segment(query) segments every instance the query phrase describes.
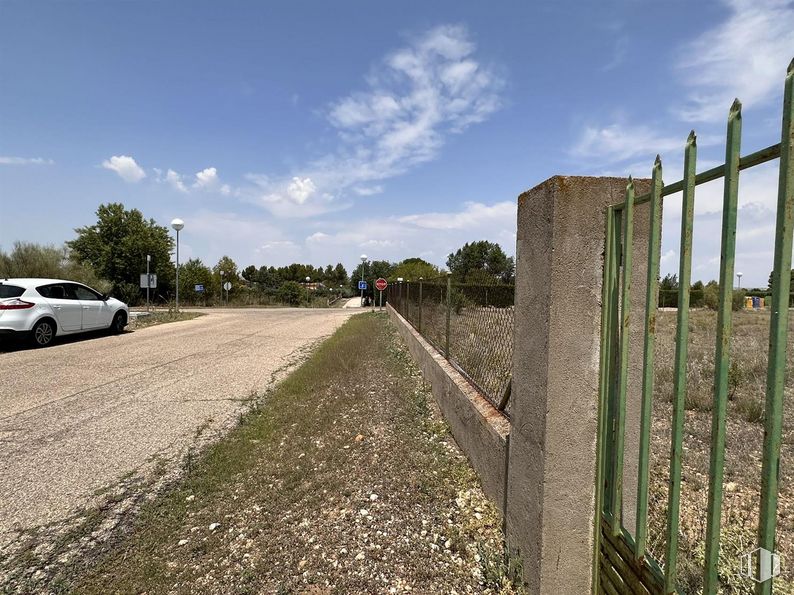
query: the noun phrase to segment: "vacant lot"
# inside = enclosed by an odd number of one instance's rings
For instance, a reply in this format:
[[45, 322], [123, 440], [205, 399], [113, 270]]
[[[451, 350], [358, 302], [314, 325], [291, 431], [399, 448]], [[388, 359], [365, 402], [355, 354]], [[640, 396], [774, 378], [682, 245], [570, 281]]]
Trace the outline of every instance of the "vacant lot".
[[[728, 412], [725, 483], [722, 526], [721, 575], [725, 592], [743, 592], [749, 585], [737, 577], [740, 555], [752, 549], [756, 540], [760, 491], [769, 319], [768, 312], [734, 312], [734, 325], [731, 343], [730, 396]], [[693, 310], [690, 315], [690, 333], [681, 508], [680, 573], [685, 592], [696, 592], [700, 585], [705, 549], [705, 513], [707, 505], [714, 353], [716, 338], [716, 313], [706, 310]], [[653, 418], [650, 521], [652, 542], [651, 550], [659, 560], [663, 558], [671, 428], [676, 316], [674, 312], [660, 312], [656, 348], [656, 376]], [[776, 593], [794, 593], [794, 462], [794, 352], [790, 341], [784, 410], [782, 460], [780, 472], [780, 496], [778, 518], [778, 548], [787, 576], [776, 583]], [[789, 337], [794, 337], [793, 323]]]
[[[502, 561], [500, 522], [496, 509], [487, 501], [474, 474], [434, 410], [431, 395], [385, 316], [368, 313], [352, 318], [303, 365], [264, 399], [261, 407], [242, 418], [238, 427], [194, 461], [185, 477], [152, 502], [145, 505], [136, 519], [90, 559], [74, 564], [57, 577], [60, 589], [82, 593], [368, 593], [377, 592], [454, 593], [514, 593]], [[366, 336], [367, 350], [358, 348]]]

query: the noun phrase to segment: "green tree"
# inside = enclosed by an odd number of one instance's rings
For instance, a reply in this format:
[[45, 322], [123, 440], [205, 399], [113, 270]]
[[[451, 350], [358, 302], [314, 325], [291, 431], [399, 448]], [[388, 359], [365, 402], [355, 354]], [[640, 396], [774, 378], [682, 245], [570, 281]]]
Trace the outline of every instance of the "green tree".
[[[768, 288], [771, 293], [773, 286], [773, 275], [774, 271], [771, 271], [768, 280]], [[794, 290], [794, 269], [792, 269], [790, 275], [791, 283], [790, 288], [791, 286], [791, 290]]]
[[99, 278], [91, 266], [87, 264], [82, 264], [71, 258], [67, 247], [44, 246], [32, 243], [16, 242], [13, 246], [12, 251], [8, 254], [0, 250], [0, 277], [29, 277], [60, 278], [80, 282], [106, 293], [112, 291], [112, 285], [106, 280]]
[[0, 277], [26, 277], [61, 278], [67, 259], [65, 250], [51, 245], [46, 246], [25, 242], [15, 242], [9, 255], [0, 251]]
[[396, 265], [392, 274], [395, 277], [400, 277], [414, 281], [418, 281], [420, 277], [426, 279], [437, 277], [441, 275], [438, 267], [420, 258], [408, 258]]
[[150, 271], [158, 276], [157, 293], [162, 295], [171, 291], [174, 286], [175, 269], [171, 259], [174, 242], [166, 227], [158, 226], [153, 219], [146, 220], [138, 209], [126, 210], [121, 202], [100, 205], [96, 212], [97, 224], [76, 229], [77, 239], [66, 243], [73, 257], [80, 263], [91, 265], [97, 275], [110, 281], [117, 296], [128, 301], [136, 301], [140, 298], [139, 275], [146, 272], [146, 255], [151, 255]]
[[257, 269], [254, 265], [250, 265], [242, 271], [241, 275], [246, 281], [253, 282], [257, 281], [257, 277], [258, 273]]
[[395, 277], [394, 272], [395, 265], [386, 260], [379, 260], [375, 261], [368, 261], [364, 263], [360, 263], [353, 272], [350, 277], [350, 287], [354, 294], [358, 293], [358, 283], [361, 279], [362, 275], [362, 266], [363, 268], [363, 275], [365, 280], [371, 286], [376, 279], [380, 277], [388, 279]]
[[498, 244], [483, 240], [466, 244], [453, 253], [449, 254], [447, 261], [447, 267], [458, 282], [468, 282], [468, 276], [473, 271], [478, 270], [487, 272], [494, 281], [509, 283], [513, 283], [514, 267], [514, 259], [507, 256]]
[[679, 285], [676, 274], [668, 274], [659, 282], [659, 307], [677, 307], [678, 303], [678, 289]]
[[[223, 255], [212, 269], [213, 275], [213, 294], [216, 288], [219, 293], [223, 284], [230, 282], [232, 286], [228, 293], [229, 298], [239, 292], [239, 286], [240, 284], [237, 265], [228, 255]], [[218, 295], [226, 296], [226, 290]]]
[[[213, 286], [213, 275], [211, 269], [207, 266], [198, 258], [193, 258], [180, 266], [180, 299], [186, 302], [201, 303], [217, 294], [219, 288]], [[194, 290], [196, 285], [204, 285], [204, 293], [198, 293]]]
[[347, 272], [345, 268], [341, 263], [337, 263], [334, 269], [333, 281], [335, 285], [347, 285], [349, 280]]
[[295, 306], [302, 304], [307, 300], [307, 293], [304, 287], [295, 281], [285, 281], [279, 288], [277, 294], [278, 299], [283, 303]]

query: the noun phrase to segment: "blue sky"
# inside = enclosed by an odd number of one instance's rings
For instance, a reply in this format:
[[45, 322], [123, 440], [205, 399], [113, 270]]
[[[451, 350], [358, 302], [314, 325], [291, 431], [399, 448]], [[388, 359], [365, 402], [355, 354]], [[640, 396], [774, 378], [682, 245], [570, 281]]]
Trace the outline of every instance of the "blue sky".
[[[743, 154], [779, 142], [784, 71], [794, 53], [794, 3], [779, 0], [548, 2], [239, 2], [0, 2], [0, 248], [9, 249], [15, 240], [58, 244], [73, 237], [73, 228], [92, 223], [98, 204], [118, 200], [165, 225], [175, 216], [186, 220], [180, 252], [212, 264], [225, 253], [243, 265], [342, 262], [351, 268], [361, 253], [391, 261], [418, 255], [442, 265], [447, 253], [469, 240], [491, 239], [514, 253], [516, 195], [555, 174], [648, 176], [655, 153], [662, 153], [668, 183], [680, 178], [683, 145], [690, 128], [698, 130], [701, 171], [723, 159], [726, 114], [735, 95], [745, 103]], [[742, 176], [738, 266], [749, 285], [765, 285], [771, 263], [777, 162]], [[698, 193], [694, 278], [717, 278], [721, 185], [713, 182]], [[679, 205], [673, 196], [666, 205], [662, 271], [676, 271]]]

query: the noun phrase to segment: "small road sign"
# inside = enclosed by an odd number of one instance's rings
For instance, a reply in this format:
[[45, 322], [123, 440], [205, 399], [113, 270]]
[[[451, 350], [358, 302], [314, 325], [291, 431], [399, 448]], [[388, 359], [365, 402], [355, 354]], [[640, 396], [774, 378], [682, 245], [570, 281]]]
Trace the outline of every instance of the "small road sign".
[[140, 288], [145, 289], [147, 288], [152, 289], [157, 288], [157, 274], [140, 274]]
[[358, 284], [358, 289], [361, 290], [366, 290], [368, 287], [368, 285], [366, 281], [359, 281]]
[[228, 281], [224, 283], [223, 288], [227, 291], [231, 290], [232, 284]]
[[388, 285], [388, 284], [385, 278], [378, 278], [375, 283], [375, 288], [380, 291], [385, 291]]
[[202, 284], [196, 284], [195, 287], [195, 292], [204, 292], [204, 285]]

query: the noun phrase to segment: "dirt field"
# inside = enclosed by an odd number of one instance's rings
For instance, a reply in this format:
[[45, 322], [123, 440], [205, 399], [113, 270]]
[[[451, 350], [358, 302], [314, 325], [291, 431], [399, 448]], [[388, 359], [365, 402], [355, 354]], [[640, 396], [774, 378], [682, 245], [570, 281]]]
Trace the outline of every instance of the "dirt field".
[[[769, 312], [742, 311], [734, 313], [728, 413], [720, 572], [723, 592], [745, 592], [749, 584], [738, 576], [740, 555], [755, 548], [760, 491], [769, 319]], [[684, 592], [695, 593], [700, 585], [705, 549], [705, 512], [707, 506], [712, 394], [716, 332], [716, 312], [694, 309], [690, 314], [690, 335], [681, 503], [679, 572]], [[676, 311], [659, 312], [655, 358], [656, 364], [651, 456], [650, 549], [657, 559], [663, 559], [670, 451]], [[784, 410], [783, 439], [778, 516], [778, 551], [782, 559], [782, 571], [787, 574], [775, 583], [775, 593], [794, 593], [794, 381], [794, 352], [790, 339]], [[793, 321], [789, 337], [794, 337]]]

